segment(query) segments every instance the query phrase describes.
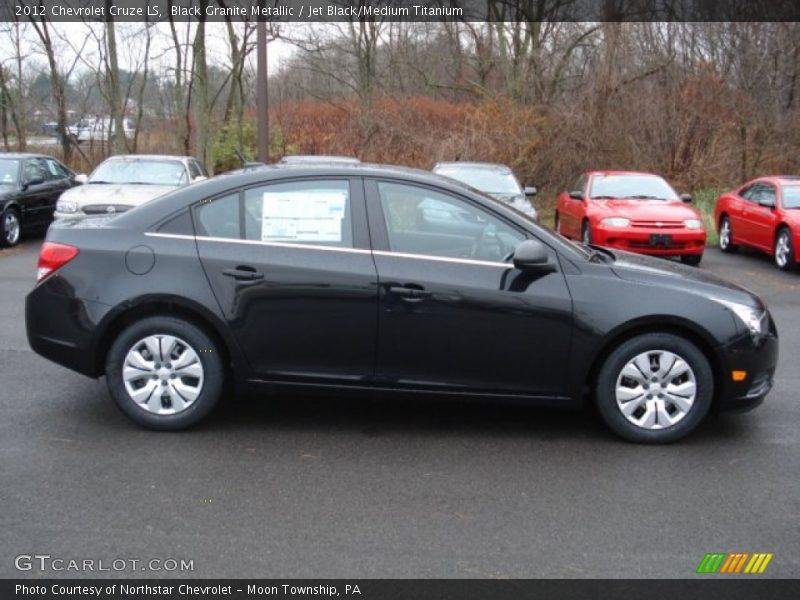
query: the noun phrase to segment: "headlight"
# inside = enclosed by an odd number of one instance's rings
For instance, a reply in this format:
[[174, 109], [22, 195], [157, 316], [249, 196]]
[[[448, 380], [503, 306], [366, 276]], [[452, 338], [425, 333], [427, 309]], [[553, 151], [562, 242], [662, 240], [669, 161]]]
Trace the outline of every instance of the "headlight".
[[767, 334], [768, 330], [768, 314], [766, 309], [759, 309], [746, 305], [719, 299], [715, 299], [721, 304], [725, 306], [731, 310], [747, 328], [751, 335], [756, 336], [762, 336]]
[[703, 228], [703, 223], [701, 220], [697, 219], [689, 219], [684, 221], [685, 226], [690, 229], [699, 229]]
[[78, 207], [77, 202], [73, 201], [65, 200], [59, 200], [56, 205], [56, 211], [63, 213], [75, 213], [78, 211]]
[[628, 227], [630, 223], [630, 219], [619, 217], [612, 217], [606, 218], [601, 220], [601, 226], [608, 227], [617, 228], [621, 228]]

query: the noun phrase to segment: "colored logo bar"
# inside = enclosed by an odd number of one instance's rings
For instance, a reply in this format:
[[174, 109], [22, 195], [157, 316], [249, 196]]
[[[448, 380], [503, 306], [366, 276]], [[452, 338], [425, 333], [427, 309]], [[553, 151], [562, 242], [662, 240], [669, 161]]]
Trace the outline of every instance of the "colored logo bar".
[[707, 553], [696, 570], [698, 574], [762, 574], [773, 557], [773, 553]]

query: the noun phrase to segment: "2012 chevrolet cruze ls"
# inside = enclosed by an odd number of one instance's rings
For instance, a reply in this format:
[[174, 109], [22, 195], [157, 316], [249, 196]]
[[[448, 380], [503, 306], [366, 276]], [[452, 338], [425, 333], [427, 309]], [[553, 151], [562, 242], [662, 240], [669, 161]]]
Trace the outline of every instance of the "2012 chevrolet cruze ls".
[[184, 188], [111, 219], [57, 223], [50, 228], [39, 258], [38, 282], [27, 298], [26, 323], [31, 348], [51, 360], [91, 377], [105, 376], [112, 398], [133, 421], [154, 429], [182, 429], [204, 418], [219, 400], [228, 375], [240, 392], [301, 386], [519, 399], [565, 405], [593, 401], [608, 426], [626, 439], [643, 442], [671, 442], [692, 431], [713, 407], [720, 410], [756, 406], [770, 390], [778, 353], [777, 330], [763, 302], [752, 293], [690, 267], [627, 253], [577, 245], [548, 231], [508, 207], [454, 181], [420, 171], [365, 165], [311, 165], [265, 168], [217, 178]]

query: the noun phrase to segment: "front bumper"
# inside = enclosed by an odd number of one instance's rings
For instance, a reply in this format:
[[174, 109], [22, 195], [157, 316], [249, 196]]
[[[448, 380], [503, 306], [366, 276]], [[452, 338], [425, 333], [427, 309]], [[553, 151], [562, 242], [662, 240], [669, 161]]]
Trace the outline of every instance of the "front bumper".
[[[755, 339], [748, 334], [725, 346], [720, 349], [721, 364], [720, 383], [717, 393], [716, 409], [720, 411], [737, 411], [749, 410], [761, 404], [773, 386], [774, 376], [779, 354], [779, 343], [774, 324], [770, 316], [769, 333], [765, 336]], [[742, 381], [734, 381], [732, 375], [734, 371], [743, 371], [747, 374]]]
[[[694, 255], [703, 254], [707, 238], [705, 230], [695, 230], [683, 228], [648, 228], [638, 227], [616, 228], [598, 227], [592, 231], [594, 244], [611, 248], [643, 254], [659, 256]], [[654, 235], [661, 237], [661, 242], [653, 243]], [[663, 236], [669, 236], [669, 243], [663, 243]]]

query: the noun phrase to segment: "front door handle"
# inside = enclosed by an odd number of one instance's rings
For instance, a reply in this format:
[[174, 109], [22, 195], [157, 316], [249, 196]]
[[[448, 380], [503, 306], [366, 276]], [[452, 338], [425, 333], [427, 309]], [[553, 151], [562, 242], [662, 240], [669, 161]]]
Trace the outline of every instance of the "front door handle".
[[392, 294], [396, 295], [405, 301], [412, 302], [416, 302], [431, 296], [431, 292], [427, 291], [420, 286], [408, 285], [406, 286], [389, 286], [388, 291]]
[[238, 280], [242, 280], [251, 281], [263, 279], [264, 275], [256, 270], [252, 267], [239, 265], [235, 268], [229, 268], [222, 271], [223, 275], [231, 277]]

